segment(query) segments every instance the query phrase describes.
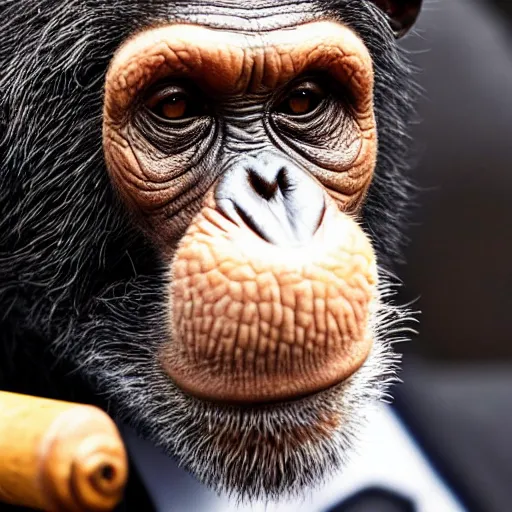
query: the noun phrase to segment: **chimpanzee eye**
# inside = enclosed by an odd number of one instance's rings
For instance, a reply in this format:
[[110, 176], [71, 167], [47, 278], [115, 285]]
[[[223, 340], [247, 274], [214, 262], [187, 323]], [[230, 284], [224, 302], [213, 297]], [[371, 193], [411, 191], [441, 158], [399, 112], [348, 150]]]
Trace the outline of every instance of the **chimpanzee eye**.
[[308, 114], [316, 110], [316, 109], [327, 96], [324, 90], [317, 83], [311, 82], [304, 82], [299, 85], [290, 91], [285, 99], [279, 106], [277, 110], [281, 113], [292, 116], [300, 116]]
[[145, 104], [150, 111], [159, 118], [166, 121], [176, 121], [196, 117], [204, 113], [206, 108], [204, 103], [198, 97], [193, 95], [183, 88], [176, 86], [169, 86], [161, 89], [150, 95]]
[[155, 109], [155, 113], [160, 116], [166, 119], [178, 119], [183, 118], [186, 114], [189, 106], [186, 98], [182, 97], [179, 95], [174, 95], [165, 99], [158, 104]]

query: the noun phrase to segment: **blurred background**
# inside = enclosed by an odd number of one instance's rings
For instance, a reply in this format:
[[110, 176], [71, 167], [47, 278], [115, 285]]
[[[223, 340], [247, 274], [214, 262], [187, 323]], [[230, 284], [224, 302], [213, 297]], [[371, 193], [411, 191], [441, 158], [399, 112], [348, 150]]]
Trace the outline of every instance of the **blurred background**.
[[411, 61], [421, 70], [416, 78], [425, 91], [418, 108], [420, 122], [413, 129], [415, 145], [413, 179], [420, 188], [419, 205], [413, 215], [405, 265], [397, 270], [406, 287], [400, 300], [416, 300], [415, 308], [422, 311], [420, 333], [412, 342], [400, 347], [404, 354], [403, 384], [395, 388], [395, 408], [429, 455], [434, 465], [452, 485], [470, 511], [504, 512], [512, 510], [512, 0], [425, 0], [425, 6], [415, 33], [407, 37], [403, 44], [410, 52]]

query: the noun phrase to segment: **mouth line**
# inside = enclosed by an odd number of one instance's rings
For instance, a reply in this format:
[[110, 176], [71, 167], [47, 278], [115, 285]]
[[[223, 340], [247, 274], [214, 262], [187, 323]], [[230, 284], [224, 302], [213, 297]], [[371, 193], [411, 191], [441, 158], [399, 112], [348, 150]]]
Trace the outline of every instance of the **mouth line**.
[[358, 370], [351, 375], [333, 384], [324, 387], [313, 392], [299, 394], [288, 399], [265, 400], [249, 402], [239, 401], [223, 401], [203, 398], [191, 395], [182, 390], [182, 392], [203, 403], [214, 405], [220, 409], [236, 409], [242, 411], [259, 411], [257, 410], [267, 411], [272, 409], [281, 410], [296, 406], [296, 405], [303, 406], [306, 402], [320, 398], [324, 395], [336, 390], [336, 388], [342, 387], [356, 374]]

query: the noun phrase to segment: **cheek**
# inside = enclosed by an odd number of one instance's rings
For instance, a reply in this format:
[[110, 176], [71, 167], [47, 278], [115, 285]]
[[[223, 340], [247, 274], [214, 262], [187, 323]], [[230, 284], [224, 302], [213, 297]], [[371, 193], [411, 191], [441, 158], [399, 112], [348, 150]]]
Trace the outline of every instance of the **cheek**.
[[268, 244], [249, 231], [237, 228], [212, 208], [205, 207], [194, 220], [182, 241], [172, 263], [171, 306], [169, 313], [170, 342], [162, 352], [162, 364], [176, 383], [189, 393], [211, 400], [249, 402], [284, 400], [317, 392], [346, 379], [362, 365], [371, 350], [372, 338], [369, 325], [376, 294], [376, 263], [370, 243], [357, 225], [331, 205], [321, 227], [309, 247], [288, 249]]
[[115, 189], [131, 213], [133, 218], [158, 247], [166, 254], [175, 246], [175, 241], [181, 237], [199, 208], [205, 193], [210, 189], [217, 178], [219, 170], [215, 168], [209, 168], [207, 173], [199, 161], [207, 153], [209, 161], [218, 161], [220, 145], [213, 131], [197, 143], [178, 155], [166, 155], [158, 152], [145, 140], [134, 142], [132, 137], [125, 137], [120, 134], [130, 129], [129, 127], [119, 128], [105, 124], [103, 133], [104, 149], [108, 172]]
[[375, 129], [362, 134], [357, 155], [347, 172], [331, 172], [324, 170], [319, 170], [315, 174], [322, 183], [342, 211], [357, 214], [361, 207], [374, 176], [374, 171], [377, 161], [377, 133]]

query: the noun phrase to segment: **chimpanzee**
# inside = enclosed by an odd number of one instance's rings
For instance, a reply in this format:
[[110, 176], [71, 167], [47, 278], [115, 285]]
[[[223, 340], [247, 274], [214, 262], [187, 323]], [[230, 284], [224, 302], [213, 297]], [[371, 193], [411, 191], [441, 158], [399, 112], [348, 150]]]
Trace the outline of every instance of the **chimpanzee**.
[[407, 127], [412, 118], [415, 91], [410, 68], [395, 41], [415, 23], [422, 0], [173, 0], [0, 0], [0, 389], [97, 403], [170, 455], [208, 486], [246, 498], [276, 498], [314, 485], [342, 463], [361, 424], [366, 404], [382, 397], [395, 377], [398, 359], [391, 346], [402, 334], [408, 312], [391, 303], [394, 286], [392, 264], [400, 258], [403, 226], [412, 189], [406, 177]]

